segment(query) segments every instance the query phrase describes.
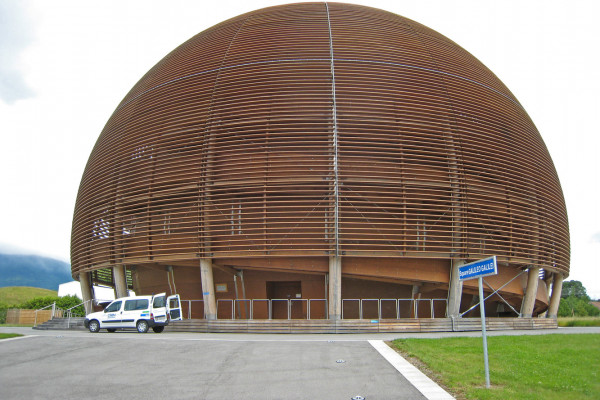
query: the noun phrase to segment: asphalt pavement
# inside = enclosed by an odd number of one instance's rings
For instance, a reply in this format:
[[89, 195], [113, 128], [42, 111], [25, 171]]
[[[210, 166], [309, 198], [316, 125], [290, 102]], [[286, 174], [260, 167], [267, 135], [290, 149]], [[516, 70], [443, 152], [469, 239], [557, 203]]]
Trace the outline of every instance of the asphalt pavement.
[[[409, 334], [348, 334], [326, 335], [260, 334], [138, 333], [134, 332], [102, 333], [93, 334], [86, 331], [38, 331], [27, 328], [0, 327], [0, 332], [26, 334], [24, 338], [0, 340], [0, 399], [94, 399], [117, 398], [139, 399], [156, 398], [191, 399], [340, 399], [363, 398], [367, 400], [382, 399], [430, 399], [442, 397], [425, 397], [423, 388], [409, 382], [413, 373], [407, 373], [377, 349], [383, 341], [401, 337], [419, 337], [480, 336], [480, 332]], [[558, 334], [600, 333], [600, 328], [560, 328], [555, 330], [515, 331], [492, 331], [489, 335]], [[449, 398], [438, 386], [438, 395]]]
[[177, 334], [99, 333], [95, 334], [54, 331], [20, 339], [0, 341], [0, 398], [4, 400], [13, 399], [93, 399], [119, 398], [136, 399], [161, 398], [184, 399], [347, 399], [360, 396], [366, 399], [426, 399], [418, 390], [366, 341], [304, 340], [245, 340], [240, 337], [228, 340], [209, 339]]

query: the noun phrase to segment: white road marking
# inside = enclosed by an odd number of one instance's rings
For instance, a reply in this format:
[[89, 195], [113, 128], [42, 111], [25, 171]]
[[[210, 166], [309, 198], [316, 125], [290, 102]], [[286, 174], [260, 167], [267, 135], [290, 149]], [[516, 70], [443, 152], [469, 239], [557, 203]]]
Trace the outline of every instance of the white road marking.
[[33, 337], [37, 337], [40, 335], [28, 335], [24, 336], [14, 337], [12, 338], [0, 339], [0, 343], [16, 340], [28, 338]]
[[414, 366], [407, 361], [399, 354], [381, 340], [369, 340], [368, 342], [398, 371], [429, 400], [455, 400], [455, 398], [448, 393]]

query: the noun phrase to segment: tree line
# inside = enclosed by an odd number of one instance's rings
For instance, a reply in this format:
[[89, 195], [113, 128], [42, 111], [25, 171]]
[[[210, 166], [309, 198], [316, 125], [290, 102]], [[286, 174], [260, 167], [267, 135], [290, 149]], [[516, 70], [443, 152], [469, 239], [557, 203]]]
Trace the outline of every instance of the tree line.
[[561, 297], [558, 313], [558, 317], [567, 317], [578, 316], [582, 317], [591, 316], [600, 316], [600, 310], [590, 303], [590, 299], [584, 286], [580, 281], [573, 280], [563, 282]]

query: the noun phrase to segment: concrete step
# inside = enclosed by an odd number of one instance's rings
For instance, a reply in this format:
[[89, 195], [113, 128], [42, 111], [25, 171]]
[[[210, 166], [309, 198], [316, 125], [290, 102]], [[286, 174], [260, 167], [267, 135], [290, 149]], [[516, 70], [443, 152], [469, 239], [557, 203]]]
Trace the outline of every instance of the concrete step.
[[[327, 320], [217, 320], [189, 319], [173, 322], [166, 327], [165, 331], [169, 332], [256, 333], [363, 333], [428, 332], [475, 331], [481, 330], [481, 320], [477, 318], [459, 318], [453, 321], [449, 318], [423, 319], [410, 319], [355, 320], [348, 319], [335, 321]], [[542, 329], [557, 329], [557, 319], [536, 318], [486, 318], [487, 330]]]
[[83, 322], [85, 318], [81, 317], [73, 317], [69, 319], [67, 318], [55, 318], [51, 320], [45, 322], [33, 328], [39, 330], [85, 330]]

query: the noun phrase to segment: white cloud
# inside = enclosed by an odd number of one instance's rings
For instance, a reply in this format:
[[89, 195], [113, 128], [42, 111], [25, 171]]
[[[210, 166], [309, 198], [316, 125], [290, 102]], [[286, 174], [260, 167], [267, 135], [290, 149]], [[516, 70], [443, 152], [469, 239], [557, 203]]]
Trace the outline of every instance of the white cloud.
[[27, 83], [21, 71], [22, 64], [20, 58], [23, 51], [31, 44], [33, 39], [31, 33], [31, 23], [25, 10], [26, 2], [8, 1], [2, 1], [0, 4], [0, 61], [0, 99], [8, 104], [12, 104], [17, 100], [29, 98], [33, 96], [34, 92]]

